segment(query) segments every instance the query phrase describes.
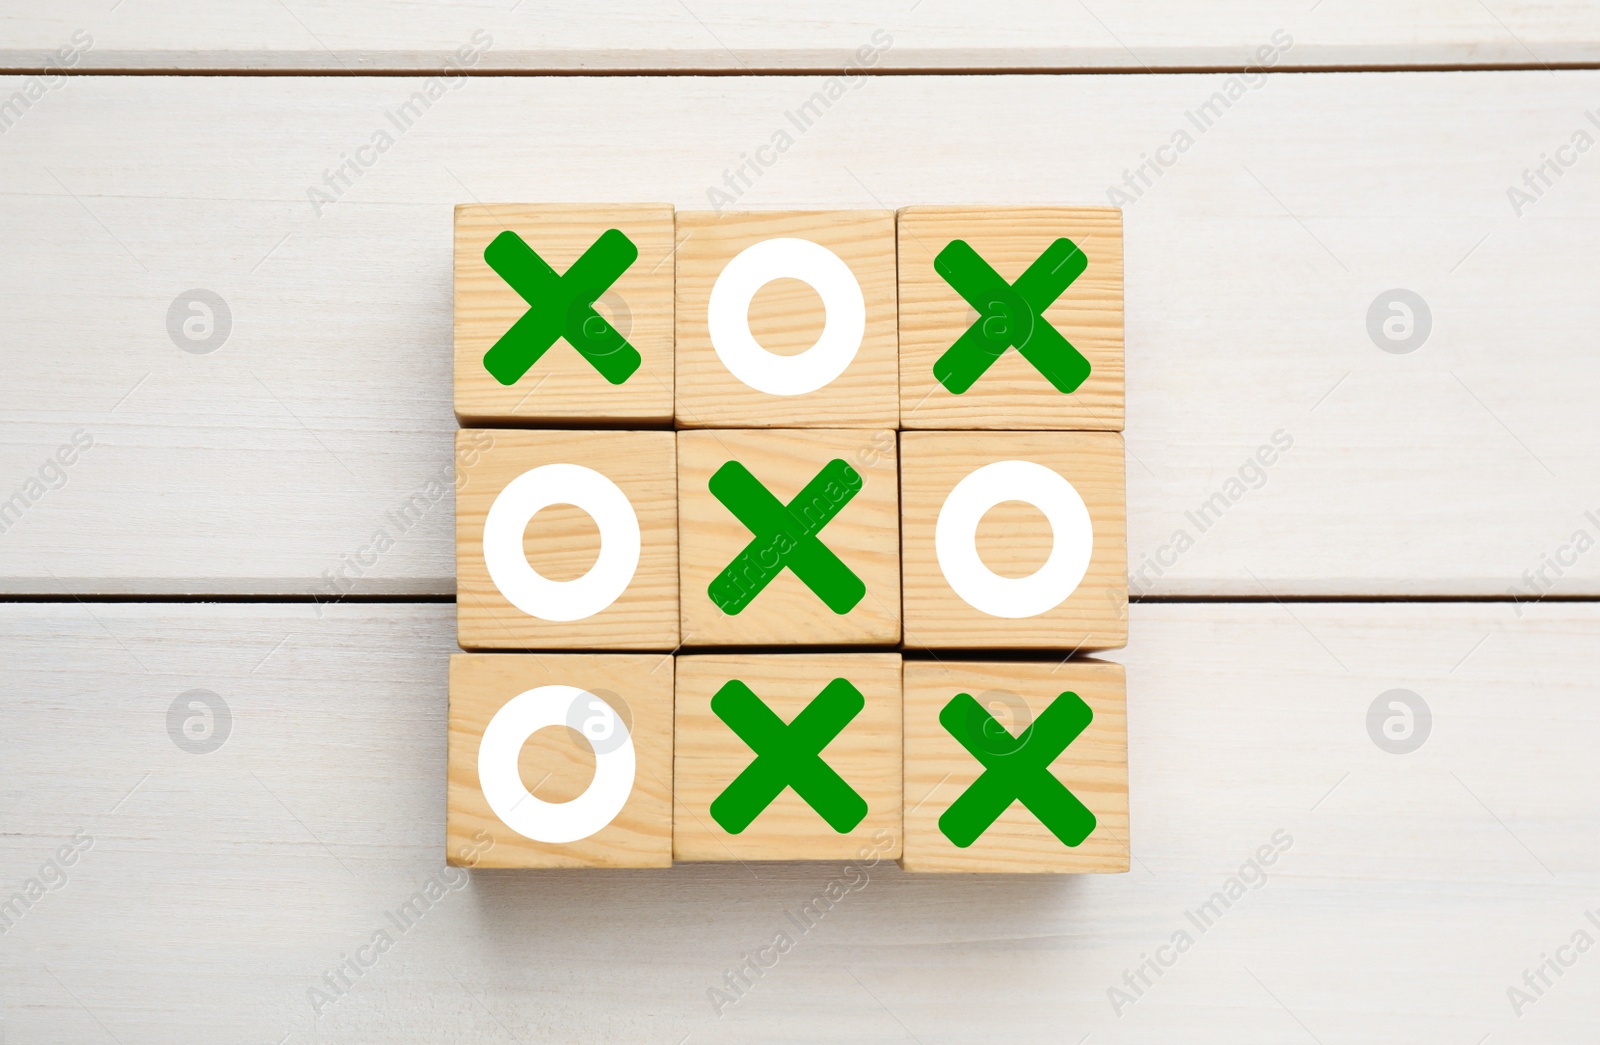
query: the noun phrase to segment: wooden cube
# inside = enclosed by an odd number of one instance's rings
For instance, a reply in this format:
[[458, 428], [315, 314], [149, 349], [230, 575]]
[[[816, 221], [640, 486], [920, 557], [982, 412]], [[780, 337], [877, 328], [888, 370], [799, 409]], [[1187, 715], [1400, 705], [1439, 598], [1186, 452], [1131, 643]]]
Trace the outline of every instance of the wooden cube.
[[899, 501], [896, 436], [893, 431], [811, 429], [769, 431], [727, 430], [677, 432], [682, 636], [685, 646], [896, 645], [900, 637]]
[[454, 276], [454, 406], [462, 424], [502, 423], [671, 422], [673, 391], [673, 210], [668, 204], [498, 204], [458, 206], [455, 211]]
[[689, 861], [850, 859], [866, 847], [879, 848], [882, 855], [899, 856], [901, 828], [901, 658], [895, 653], [824, 654], [683, 656], [678, 659], [675, 721], [673, 849], [675, 858]]
[[677, 522], [674, 433], [663, 432], [462, 429], [457, 435], [457, 640], [465, 649], [674, 649], [678, 642]]
[[904, 637], [907, 647], [1050, 649], [1062, 654], [1123, 646], [1127, 635], [1126, 515], [1123, 440], [1118, 433], [1072, 432], [903, 432], [901, 440]]
[[901, 427], [908, 429], [1027, 429], [1122, 430], [1124, 422], [1123, 247], [1120, 209], [1099, 207], [1028, 207], [1006, 208], [916, 206], [898, 212], [898, 252]]
[[855, 210], [810, 212], [677, 212], [677, 316], [676, 423], [681, 428], [898, 427], [894, 214], [888, 212]]
[[905, 805], [902, 867], [908, 871], [1094, 873], [1127, 871], [1130, 857], [1125, 679], [1122, 665], [1085, 660], [1046, 663], [907, 660], [904, 665]]
[[672, 861], [673, 662], [670, 656], [632, 654], [456, 654], [449, 665], [447, 860], [451, 865], [484, 868], [609, 867], [664, 867]]

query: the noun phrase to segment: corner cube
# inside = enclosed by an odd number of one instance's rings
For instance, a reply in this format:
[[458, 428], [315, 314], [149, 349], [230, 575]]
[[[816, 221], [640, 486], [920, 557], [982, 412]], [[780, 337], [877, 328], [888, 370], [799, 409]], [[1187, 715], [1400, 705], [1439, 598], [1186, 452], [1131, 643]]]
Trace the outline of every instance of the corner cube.
[[1103, 207], [1022, 207], [1008, 208], [915, 206], [898, 213], [898, 254], [901, 427], [907, 429], [1060, 429], [1121, 431], [1124, 425], [1123, 250], [1121, 211]]
[[456, 207], [454, 230], [454, 407], [461, 424], [669, 423], [672, 417], [674, 283], [672, 206], [665, 204], [475, 204]]
[[451, 865], [478, 868], [665, 867], [672, 861], [673, 662], [671, 656], [628, 654], [456, 654], [450, 661], [448, 726], [447, 859]]
[[903, 673], [905, 750], [903, 869], [914, 872], [1111, 873], [1128, 871], [1130, 857], [1125, 676], [1121, 665], [1087, 660], [1056, 662], [906, 661]]

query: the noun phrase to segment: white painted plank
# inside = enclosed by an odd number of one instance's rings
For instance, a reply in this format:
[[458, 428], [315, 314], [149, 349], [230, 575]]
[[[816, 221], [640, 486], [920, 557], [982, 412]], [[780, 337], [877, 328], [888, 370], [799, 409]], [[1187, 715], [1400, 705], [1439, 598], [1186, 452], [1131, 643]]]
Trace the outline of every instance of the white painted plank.
[[[785, 127], [797, 140], [739, 196], [739, 207], [888, 206], [940, 201], [1101, 203], [1145, 154], [1188, 127], [1196, 140], [1126, 211], [1130, 556], [1137, 592], [1164, 594], [1501, 594], [1555, 554], [1570, 561], [1535, 583], [1562, 595], [1600, 594], [1600, 554], [1559, 551], [1577, 529], [1600, 537], [1600, 426], [1591, 249], [1600, 234], [1600, 189], [1587, 154], [1518, 218], [1506, 187], [1584, 127], [1600, 73], [1313, 74], [1271, 78], [1200, 133], [1185, 117], [1227, 82], [1223, 76], [872, 78], [801, 133], [786, 118], [825, 84], [816, 78], [475, 78], [437, 102], [320, 214], [307, 196], [422, 83], [384, 78], [79, 78], [46, 97], [8, 132], [0, 159], [0, 219], [9, 247], [0, 260], [0, 500], [11, 495], [80, 427], [95, 445], [1, 537], [0, 589], [24, 592], [310, 592], [385, 526], [397, 543], [362, 569], [356, 592], [453, 591], [451, 504], [443, 496], [402, 536], [387, 513], [450, 469], [450, 207], [461, 200], [651, 199], [704, 208], [727, 171]], [[1367, 333], [1368, 305], [1393, 286], [1416, 290], [1432, 308], [1432, 336], [1412, 354], [1381, 352]], [[220, 293], [234, 316], [229, 340], [212, 354], [180, 352], [166, 327], [169, 304], [195, 286]], [[1227, 486], [1277, 431], [1294, 445], [1203, 530], [1186, 516]], [[1162, 553], [1180, 528], [1195, 544]]]
[[1509, 64], [1529, 67], [1600, 60], [1600, 13], [1582, 0], [1497, 0], [1492, 6], [1465, 0], [1357, 0], [1288, 6], [1263, 0], [1071, 4], [1021, 0], [995, 5], [963, 5], [935, 0], [852, 3], [836, 0], [789, 8], [714, 0], [635, 0], [618, 4], [422, 3], [391, 0], [196, 3], [192, 0], [147, 0], [127, 5], [70, 0], [7, 12], [0, 23], [0, 69], [39, 68], [79, 31], [93, 41], [76, 65], [80, 69], [331, 70], [436, 70], [480, 31], [491, 43], [476, 65], [488, 70], [834, 70], [876, 37], [890, 43], [879, 64], [888, 69], [1159, 69], [1243, 67], [1278, 29], [1295, 41], [1285, 60], [1296, 67], [1459, 65]]
[[[67, 877], [0, 937], [0, 994], [11, 1042], [312, 1041], [872, 1041], [1229, 1042], [1575, 1042], [1600, 1019], [1599, 955], [1588, 954], [1517, 1017], [1506, 989], [1588, 924], [1600, 883], [1600, 764], [1593, 758], [1600, 607], [1544, 605], [1517, 619], [1506, 606], [1335, 605], [1135, 606], [1128, 665], [1134, 871], [1070, 880], [906, 876], [886, 864], [806, 934], [786, 918], [845, 872], [842, 864], [680, 866], [665, 872], [480, 873], [434, 908], [340, 998], [315, 1014], [308, 991], [443, 866], [445, 665], [453, 634], [449, 606], [263, 606], [0, 605], [0, 895], [8, 896], [80, 829], [94, 840]], [[217, 693], [231, 709], [232, 729], [222, 748], [202, 756], [181, 751], [167, 734], [168, 705], [195, 686]], [[1416, 692], [1431, 707], [1432, 734], [1410, 755], [1384, 753], [1368, 735], [1368, 705], [1396, 686]], [[1266, 878], [1203, 933], [1187, 918], [1281, 830], [1291, 841]], [[726, 970], [788, 928], [795, 947], [719, 1019], [707, 994]], [[1182, 928], [1195, 946], [1119, 1014], [1106, 992]]]

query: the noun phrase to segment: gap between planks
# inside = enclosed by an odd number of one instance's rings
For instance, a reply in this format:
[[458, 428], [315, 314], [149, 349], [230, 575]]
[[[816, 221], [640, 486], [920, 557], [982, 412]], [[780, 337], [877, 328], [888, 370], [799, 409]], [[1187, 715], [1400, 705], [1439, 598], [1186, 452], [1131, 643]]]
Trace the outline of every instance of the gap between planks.
[[[1268, 70], [1247, 69], [1244, 65], [1176, 65], [1141, 68], [1077, 66], [1010, 67], [1006, 66], [970, 67], [918, 66], [851, 70], [842, 66], [816, 65], [789, 67], [710, 68], [698, 69], [655, 67], [604, 69], [544, 68], [458, 71], [463, 78], [518, 78], [551, 77], [586, 78], [645, 77], [674, 78], [726, 77], [756, 78], [830, 76], [848, 72], [864, 77], [931, 76], [963, 77], [1020, 76], [1144, 76], [1198, 74], [1239, 74], [1249, 71], [1262, 75], [1580, 71], [1600, 71], [1600, 61], [1527, 62], [1481, 63], [1362, 63], [1300, 66], [1280, 65]], [[355, 69], [236, 69], [224, 67], [188, 68], [96, 68], [70, 72], [39, 66], [25, 65], [11, 66], [0, 59], [0, 75], [39, 76], [49, 73], [67, 77], [390, 78], [415, 78], [433, 75], [438, 71], [431, 67]]]

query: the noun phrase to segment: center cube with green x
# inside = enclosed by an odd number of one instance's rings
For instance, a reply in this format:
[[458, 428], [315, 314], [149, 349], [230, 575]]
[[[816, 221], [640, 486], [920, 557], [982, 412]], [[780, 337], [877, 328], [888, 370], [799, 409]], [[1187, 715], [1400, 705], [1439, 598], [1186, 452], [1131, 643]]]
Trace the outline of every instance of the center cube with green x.
[[892, 646], [900, 641], [899, 477], [896, 439], [893, 431], [816, 429], [760, 430], [678, 431], [679, 556], [681, 635], [685, 647], [723, 646], [866, 645]]

